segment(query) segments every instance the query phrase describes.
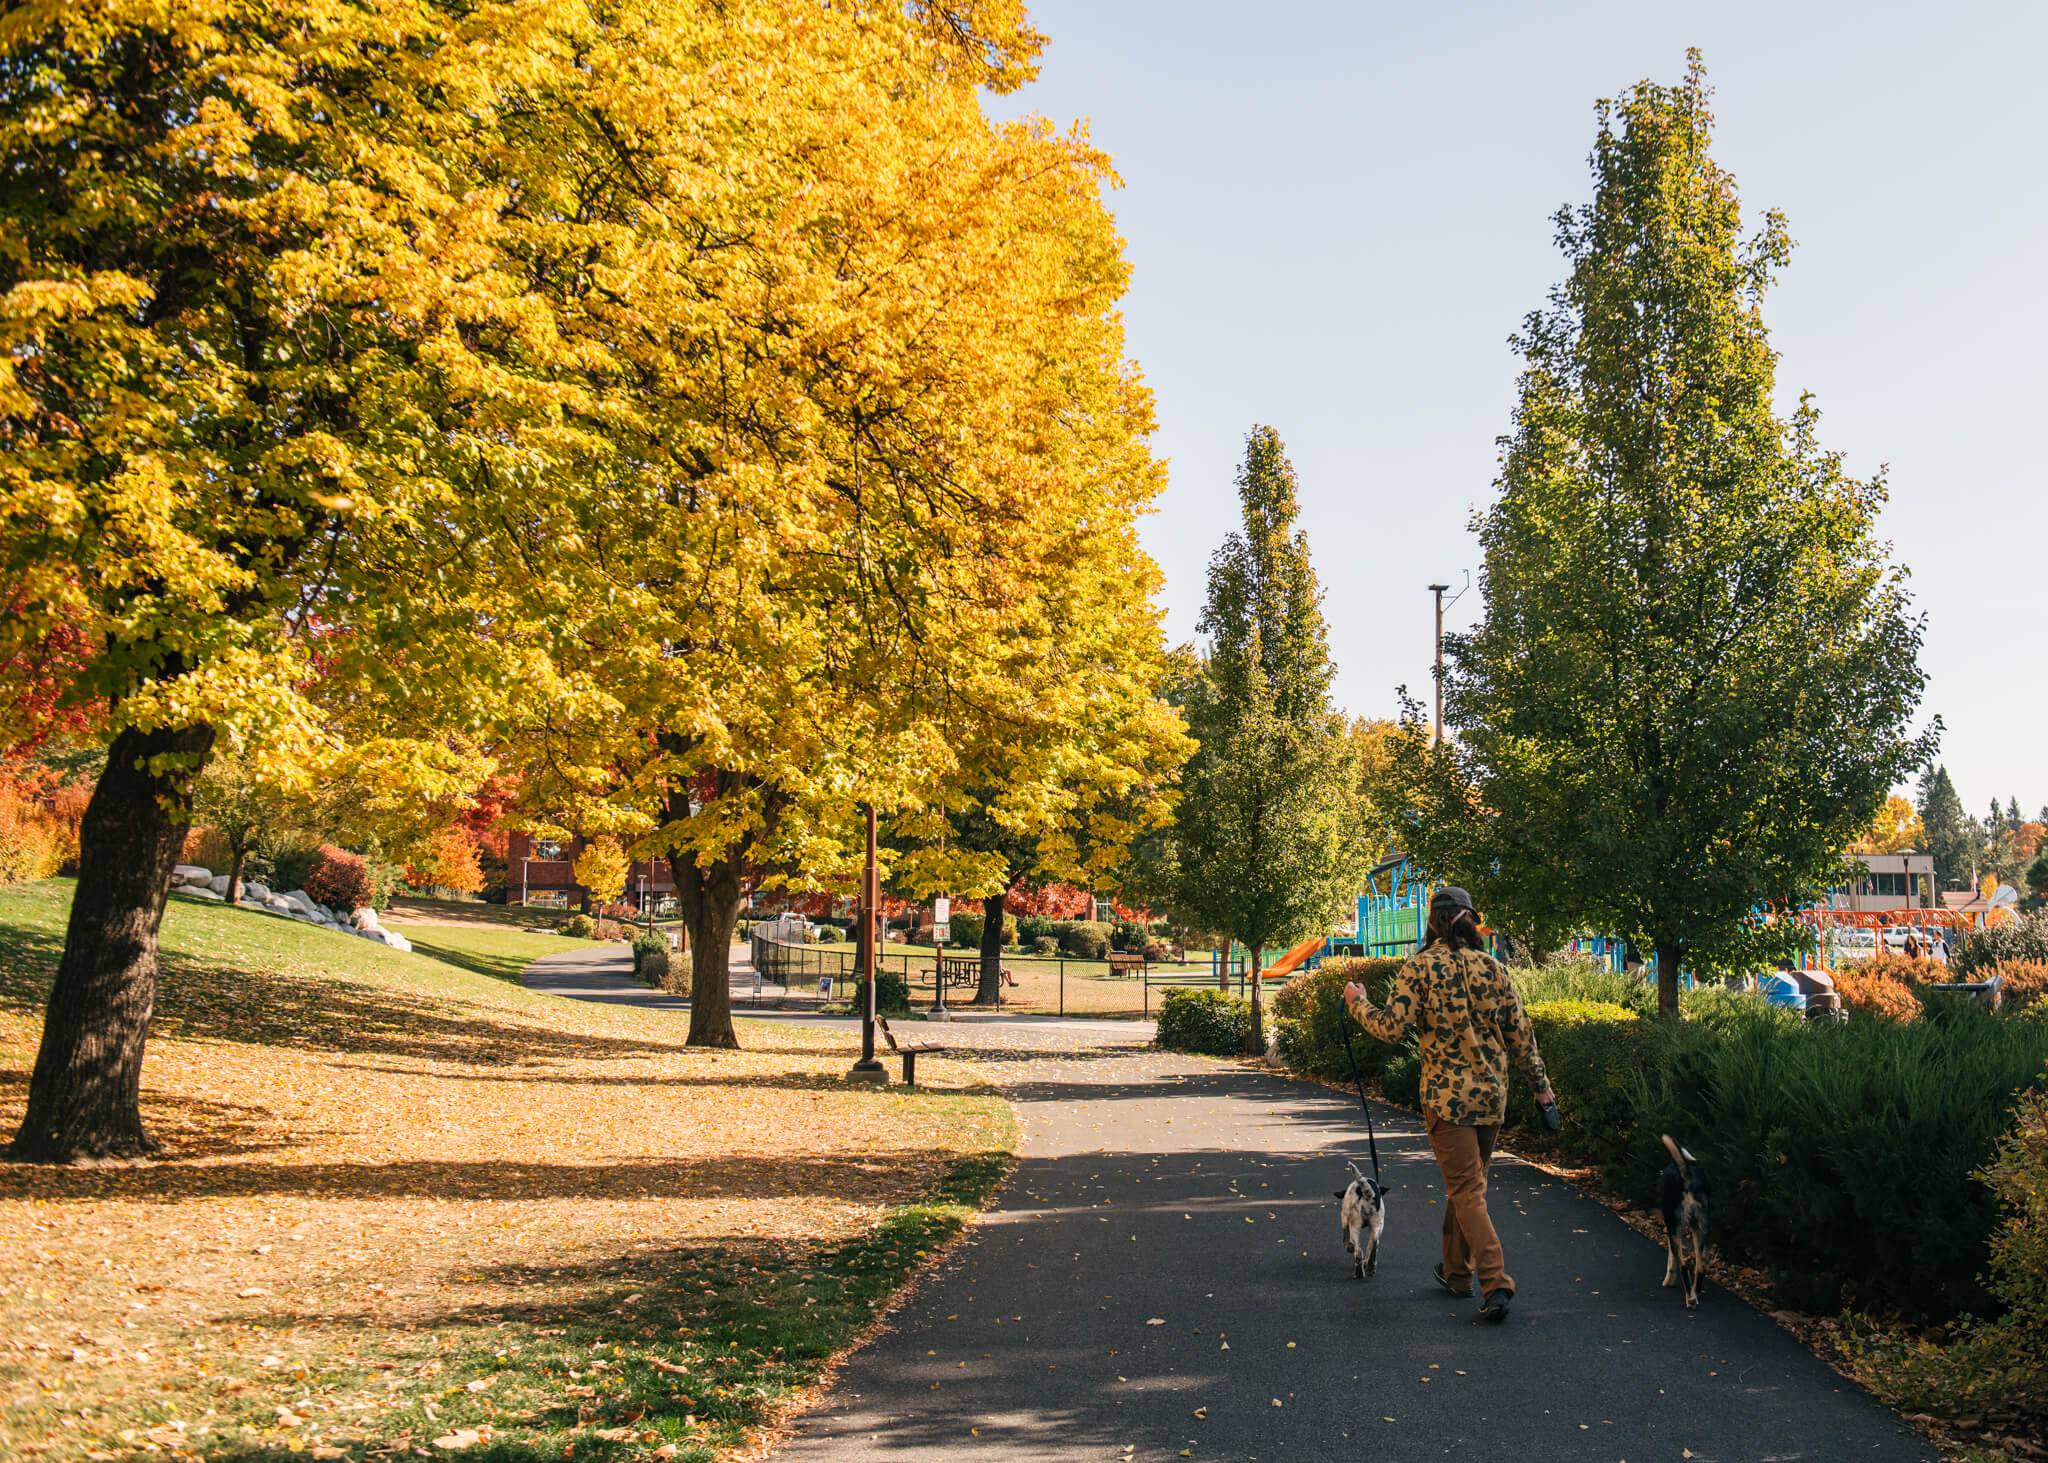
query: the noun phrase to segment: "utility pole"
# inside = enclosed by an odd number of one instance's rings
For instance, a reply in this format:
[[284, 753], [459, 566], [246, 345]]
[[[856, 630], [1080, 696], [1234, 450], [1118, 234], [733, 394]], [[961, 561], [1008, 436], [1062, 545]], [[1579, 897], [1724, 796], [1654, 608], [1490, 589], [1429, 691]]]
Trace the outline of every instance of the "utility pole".
[[1435, 702], [1433, 745], [1440, 745], [1444, 737], [1444, 669], [1443, 660], [1444, 596], [1450, 587], [1446, 584], [1433, 584], [1427, 587], [1433, 592], [1435, 603], [1434, 662]]
[[886, 1071], [875, 1055], [876, 1017], [876, 988], [879, 888], [877, 854], [877, 815], [871, 802], [866, 808], [866, 849], [859, 951], [865, 978], [862, 991], [862, 1054], [848, 1075], [852, 1080], [887, 1083]]

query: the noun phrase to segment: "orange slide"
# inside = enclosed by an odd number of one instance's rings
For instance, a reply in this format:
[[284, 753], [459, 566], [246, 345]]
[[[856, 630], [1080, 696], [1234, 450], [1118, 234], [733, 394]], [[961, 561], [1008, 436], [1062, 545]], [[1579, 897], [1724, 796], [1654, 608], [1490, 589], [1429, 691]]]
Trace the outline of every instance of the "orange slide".
[[1262, 973], [1266, 980], [1283, 980], [1295, 972], [1302, 963], [1319, 952], [1326, 942], [1328, 936], [1318, 935], [1302, 942], [1291, 949]]

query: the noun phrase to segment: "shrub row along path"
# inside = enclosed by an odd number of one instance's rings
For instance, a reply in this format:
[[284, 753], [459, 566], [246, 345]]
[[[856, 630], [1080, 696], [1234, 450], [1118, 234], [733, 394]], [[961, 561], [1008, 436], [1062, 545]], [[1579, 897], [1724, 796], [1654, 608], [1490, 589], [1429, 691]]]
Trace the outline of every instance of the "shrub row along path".
[[[1431, 1457], [1474, 1448], [1523, 1460], [1933, 1459], [1937, 1454], [1896, 1416], [1838, 1375], [1774, 1322], [1710, 1282], [1692, 1314], [1661, 1283], [1663, 1253], [1601, 1205], [1528, 1165], [1496, 1162], [1493, 1208], [1521, 1294], [1506, 1326], [1486, 1327], [1430, 1281], [1442, 1211], [1433, 1164], [1416, 1120], [1391, 1108], [1374, 1109], [1392, 1196], [1378, 1277], [1355, 1281], [1340, 1247], [1333, 1196], [1347, 1158], [1368, 1161], [1356, 1100], [1265, 1073], [1144, 1048], [1150, 1027], [992, 1019], [916, 1030], [971, 1049], [1017, 1105], [1025, 1129], [1021, 1166], [982, 1223], [913, 1291], [776, 1456], [788, 1460]], [[597, 999], [658, 1004], [671, 1000], [633, 986], [620, 956], [584, 958], [572, 981], [536, 966], [529, 983]]]

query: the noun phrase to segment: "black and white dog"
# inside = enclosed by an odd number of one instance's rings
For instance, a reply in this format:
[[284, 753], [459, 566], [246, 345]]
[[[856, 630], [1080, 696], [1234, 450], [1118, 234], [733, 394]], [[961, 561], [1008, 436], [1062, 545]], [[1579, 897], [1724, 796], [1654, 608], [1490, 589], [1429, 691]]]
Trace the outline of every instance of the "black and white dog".
[[1682, 1281], [1686, 1308], [1696, 1308], [1704, 1263], [1703, 1249], [1709, 1226], [1709, 1198], [1705, 1176], [1694, 1158], [1667, 1134], [1661, 1138], [1672, 1159], [1663, 1169], [1661, 1205], [1667, 1236], [1667, 1270], [1662, 1284], [1668, 1288]]
[[1377, 1252], [1385, 1221], [1384, 1199], [1385, 1189], [1377, 1180], [1366, 1176], [1353, 1164], [1348, 1164], [1354, 1177], [1346, 1188], [1334, 1194], [1340, 1201], [1340, 1226], [1346, 1250], [1354, 1259], [1354, 1275], [1359, 1278], [1371, 1277], [1376, 1271]]

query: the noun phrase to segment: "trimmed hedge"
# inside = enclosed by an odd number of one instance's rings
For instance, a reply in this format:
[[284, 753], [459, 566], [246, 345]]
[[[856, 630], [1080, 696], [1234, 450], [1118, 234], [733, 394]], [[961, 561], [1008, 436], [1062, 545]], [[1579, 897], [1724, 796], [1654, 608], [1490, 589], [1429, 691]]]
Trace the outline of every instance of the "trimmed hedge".
[[1157, 1044], [1167, 1049], [1219, 1056], [1237, 1055], [1244, 1051], [1251, 1036], [1251, 1014], [1249, 1001], [1220, 991], [1178, 987], [1165, 993], [1157, 1026]]
[[[985, 914], [981, 912], [960, 911], [953, 913], [949, 922], [951, 944], [970, 949], [978, 949], [985, 930]], [[1017, 919], [1006, 914], [1003, 923], [1003, 944], [1007, 946], [1017, 942]]]
[[[1290, 978], [1270, 1000], [1281, 1059], [1291, 1070], [1326, 1079], [1348, 1080], [1351, 1072], [1344, 1050], [1343, 1023], [1349, 1019], [1342, 1006], [1342, 987], [1352, 980], [1364, 985], [1375, 1004], [1383, 1001], [1401, 960], [1344, 958], [1324, 960], [1315, 970], [1303, 971]], [[1350, 1036], [1361, 1072], [1370, 1080], [1378, 1078], [1400, 1049], [1381, 1043], [1354, 1026]]]

